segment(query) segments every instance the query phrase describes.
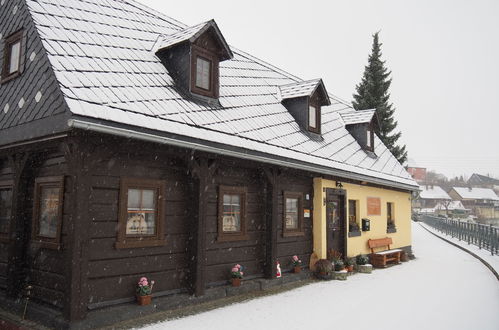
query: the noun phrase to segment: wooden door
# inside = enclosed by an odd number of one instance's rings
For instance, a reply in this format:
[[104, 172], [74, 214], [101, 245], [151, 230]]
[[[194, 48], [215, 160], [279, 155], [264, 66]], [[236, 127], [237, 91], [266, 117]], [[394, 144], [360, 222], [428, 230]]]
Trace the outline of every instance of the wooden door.
[[328, 255], [331, 250], [339, 251], [344, 257], [346, 252], [345, 243], [345, 230], [346, 226], [345, 215], [345, 191], [338, 189], [326, 189], [326, 220], [327, 232], [327, 247]]

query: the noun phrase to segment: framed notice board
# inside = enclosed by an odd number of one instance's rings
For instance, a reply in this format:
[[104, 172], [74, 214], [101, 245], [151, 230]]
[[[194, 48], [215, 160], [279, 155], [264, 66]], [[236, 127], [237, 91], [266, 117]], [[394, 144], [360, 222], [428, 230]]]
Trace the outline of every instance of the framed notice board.
[[381, 202], [380, 198], [376, 197], [367, 197], [367, 215], [370, 216], [377, 216], [381, 215]]

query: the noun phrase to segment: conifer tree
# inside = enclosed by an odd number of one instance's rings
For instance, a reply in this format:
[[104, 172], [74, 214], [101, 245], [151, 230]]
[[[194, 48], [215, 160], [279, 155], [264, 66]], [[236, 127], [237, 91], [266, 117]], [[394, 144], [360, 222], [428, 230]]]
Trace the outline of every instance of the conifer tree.
[[353, 95], [354, 101], [352, 102], [353, 106], [356, 110], [376, 109], [380, 125], [379, 130], [376, 131], [377, 135], [402, 165], [407, 159], [406, 145], [401, 146], [397, 145], [397, 140], [401, 137], [401, 132], [393, 132], [397, 125], [397, 121], [394, 120], [393, 115], [395, 110], [389, 100], [390, 95], [388, 90], [391, 84], [390, 72], [385, 66], [385, 62], [381, 58], [381, 43], [379, 43], [378, 31], [373, 36], [373, 40], [372, 51], [368, 59], [368, 64], [365, 68], [361, 83], [356, 86], [356, 94]]

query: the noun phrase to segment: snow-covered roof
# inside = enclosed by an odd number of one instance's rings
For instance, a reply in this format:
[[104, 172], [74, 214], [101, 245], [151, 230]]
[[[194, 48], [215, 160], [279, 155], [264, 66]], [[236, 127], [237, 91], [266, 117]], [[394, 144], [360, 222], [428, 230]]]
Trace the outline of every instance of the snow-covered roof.
[[342, 111], [341, 116], [345, 124], [346, 125], [350, 125], [364, 123], [370, 123], [376, 111], [375, 109], [370, 109], [368, 110], [359, 110], [355, 111], [343, 112]]
[[301, 81], [295, 82], [288, 84], [279, 86], [281, 100], [289, 99], [306, 96], [312, 96], [318, 88], [322, 89], [325, 100], [324, 105], [330, 105], [330, 101], [324, 86], [322, 79], [313, 79], [315, 80]]
[[434, 209], [437, 210], [459, 210], [463, 211], [470, 210], [465, 208], [461, 201], [451, 201], [447, 203], [449, 204], [438, 202], [440, 203], [437, 203]]
[[174, 33], [166, 35], [160, 35], [152, 50], [156, 52], [168, 48], [186, 41], [193, 42], [200, 36], [209, 29], [212, 28], [219, 40], [223, 46], [224, 52], [224, 59], [228, 59], [234, 57], [229, 47], [214, 20], [209, 20], [211, 21], [204, 22], [191, 27], [189, 27]]
[[313, 139], [302, 131], [293, 117], [281, 103], [277, 91], [280, 86], [303, 85], [303, 91], [317, 87], [317, 81], [307, 82], [233, 47], [233, 58], [220, 63], [220, 77], [219, 104], [208, 104], [184, 97], [176, 87], [173, 79], [154, 51], [160, 36], [175, 36], [164, 43], [168, 45], [199, 32], [204, 23], [189, 29], [186, 25], [131, 0], [88, 0], [84, 1], [38, 0], [26, 0], [67, 104], [73, 116], [84, 123], [98, 122], [102, 125], [124, 127], [135, 132], [147, 127], [149, 135], [175, 134], [178, 138], [193, 139], [204, 145], [217, 145], [217, 149], [238, 150], [242, 153], [260, 153], [264, 159], [275, 157], [315, 169], [319, 168], [333, 169], [346, 177], [361, 177], [368, 181], [414, 190], [418, 185], [375, 135], [374, 152], [378, 157], [368, 155], [344, 126], [339, 112], [354, 110], [342, 100], [330, 95], [331, 105], [321, 109], [322, 139]]
[[439, 186], [431, 186], [421, 185], [420, 188], [421, 189], [420, 194], [420, 198], [423, 199], [434, 199], [451, 200], [452, 198]]
[[490, 200], [499, 201], [499, 197], [496, 194], [492, 189], [484, 188], [477, 188], [457, 187], [453, 187], [453, 189], [460, 197], [464, 199], [479, 200]]

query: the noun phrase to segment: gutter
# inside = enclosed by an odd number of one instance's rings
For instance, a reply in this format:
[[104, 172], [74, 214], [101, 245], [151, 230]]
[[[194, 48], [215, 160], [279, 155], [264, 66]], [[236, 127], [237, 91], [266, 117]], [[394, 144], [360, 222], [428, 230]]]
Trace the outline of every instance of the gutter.
[[253, 160], [269, 164], [287, 167], [306, 171], [313, 172], [360, 181], [366, 181], [372, 183], [410, 191], [415, 191], [419, 189], [418, 187], [401, 183], [394, 182], [374, 177], [339, 170], [309, 163], [299, 162], [293, 160], [279, 159], [253, 153], [248, 153], [189, 141], [181, 140], [164, 136], [160, 136], [126, 129], [74, 119], [68, 119], [68, 127], [79, 129], [129, 138], [150, 142], [197, 150], [211, 153], [243, 159]]

